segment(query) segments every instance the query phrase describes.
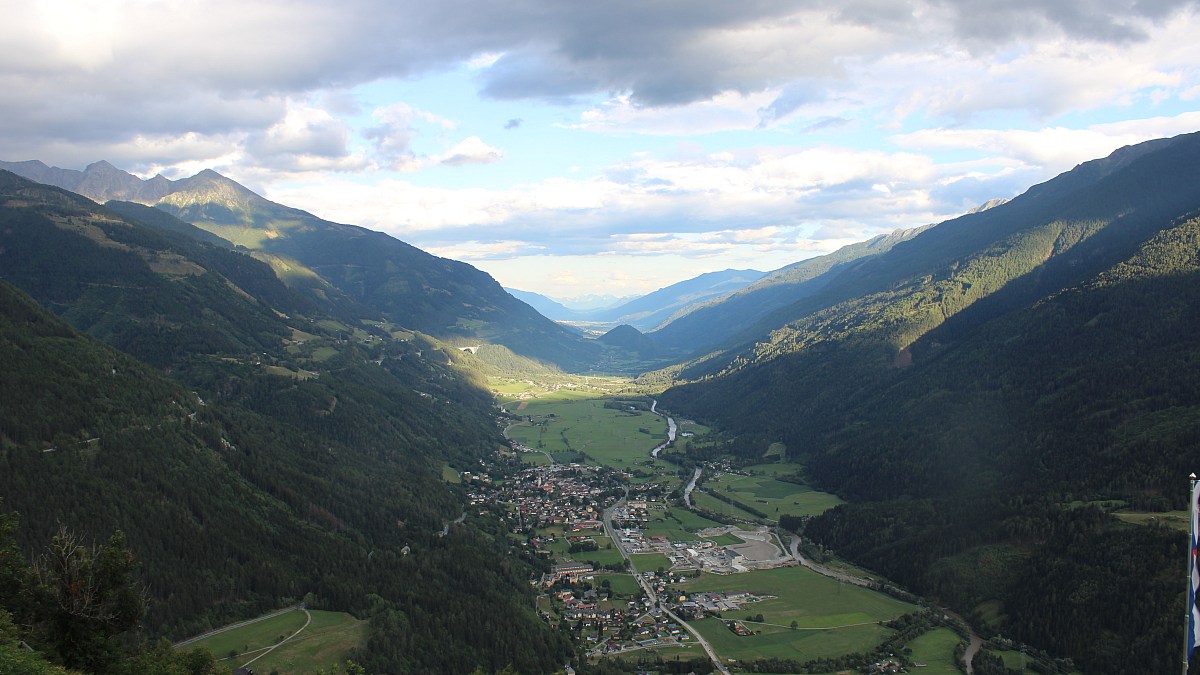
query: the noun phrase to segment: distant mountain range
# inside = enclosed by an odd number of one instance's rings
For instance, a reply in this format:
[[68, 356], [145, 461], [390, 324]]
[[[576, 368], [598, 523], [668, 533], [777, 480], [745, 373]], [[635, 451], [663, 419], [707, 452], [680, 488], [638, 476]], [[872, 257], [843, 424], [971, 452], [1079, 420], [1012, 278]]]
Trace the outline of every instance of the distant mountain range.
[[574, 309], [541, 294], [507, 288], [514, 296], [531, 305], [545, 316], [556, 321], [575, 323], [603, 330], [625, 323], [644, 332], [654, 329], [677, 313], [705, 302], [742, 289], [763, 277], [765, 273], [754, 270], [729, 270], [707, 273], [665, 287], [646, 295], [635, 297], [611, 306], [586, 310]]

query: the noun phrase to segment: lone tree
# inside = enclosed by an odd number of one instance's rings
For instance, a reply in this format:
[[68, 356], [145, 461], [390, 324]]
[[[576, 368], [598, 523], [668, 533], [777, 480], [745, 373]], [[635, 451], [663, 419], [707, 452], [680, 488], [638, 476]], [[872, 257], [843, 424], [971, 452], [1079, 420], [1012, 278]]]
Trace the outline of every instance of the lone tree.
[[90, 672], [104, 672], [122, 656], [122, 645], [115, 637], [137, 626], [146, 609], [145, 591], [135, 581], [135, 563], [122, 532], [115, 532], [106, 545], [85, 546], [78, 535], [61, 526], [44, 553], [35, 563], [36, 588], [38, 623], [48, 643], [52, 644], [65, 666]]

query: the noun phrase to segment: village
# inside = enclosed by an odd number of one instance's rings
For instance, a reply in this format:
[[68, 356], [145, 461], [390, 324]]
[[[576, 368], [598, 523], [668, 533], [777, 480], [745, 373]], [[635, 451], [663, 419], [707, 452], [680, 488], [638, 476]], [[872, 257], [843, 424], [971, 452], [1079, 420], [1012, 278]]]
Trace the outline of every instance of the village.
[[[631, 482], [632, 474], [607, 467], [573, 463], [527, 466], [500, 479], [477, 475], [471, 483], [470, 501], [477, 507], [500, 506], [512, 540], [529, 560], [540, 561], [542, 572], [530, 581], [543, 593], [538, 603], [539, 614], [551, 624], [564, 625], [597, 656], [692, 643], [693, 637], [669, 613], [690, 620], [736, 611], [763, 598], [745, 592], [686, 594], [675, 586], [704, 572], [725, 575], [770, 567], [796, 564], [768, 530], [748, 531], [731, 526], [698, 531], [694, 539], [674, 540], [663, 534], [647, 535], [643, 529], [667, 510], [671, 485], [658, 481]], [[625, 555], [664, 562], [655, 569], [631, 571]], [[711, 540], [732, 533], [739, 544], [721, 545]], [[634, 574], [656, 594], [657, 602], [648, 597]], [[609, 510], [612, 537], [608, 536], [603, 519], [605, 510]]]

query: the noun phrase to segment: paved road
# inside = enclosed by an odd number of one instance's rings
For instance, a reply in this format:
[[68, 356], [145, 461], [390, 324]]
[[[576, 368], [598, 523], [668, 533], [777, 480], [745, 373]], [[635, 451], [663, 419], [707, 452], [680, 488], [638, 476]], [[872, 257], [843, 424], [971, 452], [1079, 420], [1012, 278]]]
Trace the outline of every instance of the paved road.
[[660, 604], [656, 593], [648, 581], [641, 575], [633, 564], [618, 535], [611, 526], [612, 515], [615, 510], [625, 502], [628, 492], [626, 488], [626, 496], [602, 512], [604, 530], [613, 542], [625, 561], [629, 564], [629, 568], [635, 579], [653, 605], [658, 606], [668, 616], [691, 634], [693, 639], [705, 649], [716, 670], [724, 675], [732, 675], [727, 667], [723, 664], [713, 648], [704, 637], [689, 624], [670, 610]]
[[241, 665], [241, 669], [245, 667], [267, 655], [305, 630], [311, 623], [312, 617], [307, 609], [302, 609], [306, 615], [306, 623], [296, 631], [249, 661]]
[[790, 544], [790, 550], [792, 557], [796, 559], [801, 565], [810, 569], [822, 575], [859, 586], [867, 587], [871, 584], [869, 580], [831, 569], [807, 559], [799, 552], [798, 547], [800, 542], [800, 538], [794, 535], [790, 535], [791, 539]]
[[215, 635], [259, 622], [299, 609], [304, 610], [304, 605], [297, 605], [278, 610], [278, 611], [249, 620], [225, 626], [185, 640], [174, 644], [174, 648], [180, 648]]

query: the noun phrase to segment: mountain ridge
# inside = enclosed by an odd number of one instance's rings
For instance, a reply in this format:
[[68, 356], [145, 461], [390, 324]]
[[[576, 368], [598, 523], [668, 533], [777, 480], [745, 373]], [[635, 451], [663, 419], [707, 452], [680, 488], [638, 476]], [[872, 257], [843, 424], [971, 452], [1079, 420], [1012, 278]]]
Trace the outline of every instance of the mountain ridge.
[[[4, 509], [22, 513], [21, 544], [36, 551], [58, 524], [66, 524], [90, 541], [121, 528], [145, 569], [153, 603], [145, 627], [154, 635], [186, 635], [303, 599], [310, 607], [352, 612], [370, 622], [374, 638], [404, 653], [403, 663], [376, 648], [358, 656], [374, 672], [468, 672], [479, 665], [493, 671], [513, 663], [530, 672], [546, 672], [566, 658], [568, 646], [533, 614], [523, 565], [470, 521], [447, 527], [463, 510], [463, 493], [442, 479], [445, 465], [469, 467], [503, 441], [492, 419], [491, 397], [473, 373], [455, 364], [457, 349], [388, 324], [342, 324], [280, 282], [268, 266], [242, 253], [195, 241], [183, 234], [118, 214], [77, 194], [0, 172], [0, 376], [6, 397], [0, 412], [0, 487]], [[486, 613], [496, 625], [480, 632], [451, 620], [469, 610]], [[436, 644], [415, 639], [408, 628], [441, 636]], [[54, 306], [54, 318], [35, 299]]]
[[[1158, 511], [1185, 506], [1184, 478], [1200, 444], [1195, 431], [1200, 415], [1200, 340], [1200, 183], [1200, 134], [1187, 134], [1117, 151], [1043, 183], [1002, 205], [937, 224], [879, 253], [828, 269], [819, 289], [777, 309], [731, 345], [673, 371], [646, 376], [684, 380], [658, 397], [660, 405], [737, 435], [743, 462], [758, 462], [772, 443], [782, 443], [814, 484], [849, 501], [803, 524], [805, 536], [969, 616], [982, 632], [1018, 638], [1072, 658], [1083, 673], [1165, 672], [1178, 661], [1164, 656], [1179, 639], [1180, 585], [1168, 582], [1184, 549], [1184, 537], [1165, 528], [1129, 525], [1104, 512], [1107, 507]], [[1108, 647], [1096, 651], [1093, 636], [1102, 634]]]
[[[191, 177], [165, 183], [170, 192], [155, 199], [157, 191], [146, 192], [141, 199], [130, 199], [135, 181], [148, 187], [165, 185], [157, 178], [143, 181], [106, 163], [94, 163], [83, 172], [53, 170], [38, 162], [25, 163], [0, 163], [0, 168], [16, 168], [65, 183], [57, 187], [71, 190], [87, 183], [94, 188], [87, 196], [96, 202], [114, 195], [102, 191], [104, 184], [118, 185], [121, 199], [148, 204], [244, 248], [298, 262], [355, 302], [405, 326], [442, 339], [465, 344], [494, 341], [518, 354], [559, 366], [586, 368], [600, 361], [604, 347], [552, 322], [504, 291], [492, 277], [465, 263], [437, 257], [388, 235], [357, 226], [329, 222], [302, 210], [274, 203], [209, 168]], [[298, 287], [319, 303], [327, 302], [319, 287], [307, 284]], [[120, 181], [88, 181], [89, 177], [120, 175]]]

